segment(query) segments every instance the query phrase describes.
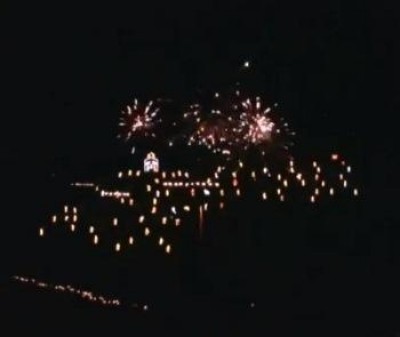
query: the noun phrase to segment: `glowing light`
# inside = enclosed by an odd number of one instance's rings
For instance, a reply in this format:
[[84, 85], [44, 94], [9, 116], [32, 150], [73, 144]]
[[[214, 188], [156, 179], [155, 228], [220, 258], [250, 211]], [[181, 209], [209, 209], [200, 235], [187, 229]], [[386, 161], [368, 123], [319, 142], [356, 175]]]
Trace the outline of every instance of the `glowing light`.
[[162, 224], [165, 225], [167, 224], [167, 217], [163, 217], [162, 220]]
[[354, 196], [358, 196], [359, 194], [358, 188], [357, 190], [356, 188], [353, 190], [353, 194]]
[[347, 173], [351, 173], [351, 166], [347, 166]]
[[332, 197], [334, 194], [334, 188], [330, 188], [329, 193]]
[[160, 236], [158, 244], [161, 246], [164, 244], [164, 239], [165, 238], [161, 237]]
[[145, 236], [149, 236], [150, 234], [150, 230], [147, 226], [144, 231]]
[[209, 196], [210, 194], [210, 190], [206, 189], [204, 189], [203, 192], [205, 196]]
[[265, 192], [263, 192], [262, 195], [263, 200], [267, 200], [267, 193]]
[[118, 218], [114, 218], [113, 221], [113, 226], [117, 226], [118, 224]]
[[57, 217], [58, 216], [54, 215], [52, 217], [52, 222], [55, 223], [56, 223], [57, 219]]
[[142, 214], [139, 218], [139, 223], [143, 223], [145, 219], [145, 216], [143, 215]]
[[43, 237], [45, 232], [44, 233], [44, 228], [40, 228], [39, 231], [39, 236]]
[[120, 243], [116, 243], [115, 246], [115, 251], [118, 252], [121, 250], [121, 246]]
[[95, 234], [93, 240], [93, 242], [96, 246], [99, 242], [99, 238], [98, 235]]
[[169, 254], [171, 253], [171, 246], [168, 244], [165, 248], [166, 253]]
[[74, 224], [71, 224], [70, 227], [72, 232], [74, 232], [76, 228]]
[[331, 155], [331, 160], [335, 161], [338, 160], [339, 157], [338, 154], [335, 153]]
[[134, 239], [131, 235], [129, 238], [129, 245], [133, 245], [134, 243]]
[[189, 212], [190, 210], [190, 206], [188, 205], [186, 205], [183, 207], [184, 211]]
[[93, 226], [90, 226], [89, 229], [89, 233], [93, 234], [95, 229]]

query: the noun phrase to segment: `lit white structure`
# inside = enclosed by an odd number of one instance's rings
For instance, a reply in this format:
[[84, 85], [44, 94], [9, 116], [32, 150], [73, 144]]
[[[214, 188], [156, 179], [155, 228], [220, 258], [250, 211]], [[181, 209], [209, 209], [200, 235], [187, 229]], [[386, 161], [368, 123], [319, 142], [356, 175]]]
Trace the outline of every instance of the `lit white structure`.
[[149, 152], [144, 160], [144, 172], [159, 172], [159, 161], [155, 154], [152, 152]]

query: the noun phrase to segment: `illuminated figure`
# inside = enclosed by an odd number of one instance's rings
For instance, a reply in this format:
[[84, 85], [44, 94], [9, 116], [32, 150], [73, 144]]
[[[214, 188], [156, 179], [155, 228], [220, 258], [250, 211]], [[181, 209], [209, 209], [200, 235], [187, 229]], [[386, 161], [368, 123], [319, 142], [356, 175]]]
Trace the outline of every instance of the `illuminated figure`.
[[144, 172], [159, 172], [159, 161], [155, 154], [153, 152], [149, 152], [151, 153], [148, 153], [144, 161]]

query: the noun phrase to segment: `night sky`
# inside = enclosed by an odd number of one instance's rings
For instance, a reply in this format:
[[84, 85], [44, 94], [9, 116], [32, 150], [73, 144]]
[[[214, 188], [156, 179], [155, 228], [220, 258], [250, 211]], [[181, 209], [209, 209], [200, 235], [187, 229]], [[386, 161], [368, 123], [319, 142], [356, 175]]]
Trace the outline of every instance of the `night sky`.
[[285, 1], [235, 2], [202, 2], [181, 4], [170, 2], [132, 2], [128, 5], [90, 5], [69, 6], [57, 4], [2, 5], [2, 48], [3, 114], [1, 150], [3, 163], [46, 166], [58, 161], [86, 163], [96, 159], [112, 157], [118, 147], [116, 123], [120, 109], [136, 96], [146, 98], [164, 97], [184, 102], [198, 90], [224, 88], [231, 84], [244, 60], [252, 61], [253, 85], [280, 103], [282, 113], [298, 133], [296, 142], [313, 150], [322, 144], [352, 153], [374, 165], [366, 170], [368, 179], [372, 180], [384, 173], [386, 183], [391, 186], [392, 165], [375, 165], [394, 161], [393, 143], [397, 126], [391, 122], [398, 100], [395, 96], [398, 47], [396, 43], [398, 23], [394, 2], [336, 1], [313, 2]]
[[[1, 103], [0, 164], [2, 168], [2, 224], [4, 231], [0, 238], [0, 256], [5, 257], [0, 277], [7, 268], [14, 270], [12, 256], [27, 253], [9, 237], [21, 237], [27, 240], [55, 197], [52, 191], [82, 175], [90, 181], [99, 165], [111, 172], [119, 163], [122, 148], [116, 137], [119, 111], [137, 97], [144, 101], [161, 97], [184, 105], [198, 92], [226, 89], [237, 80], [244, 61], [250, 61], [249, 85], [254, 88], [254, 94], [269, 98], [279, 103], [282, 115], [296, 133], [295, 146], [310, 154], [345, 153], [358, 181], [364, 213], [359, 222], [350, 225], [349, 232], [356, 233], [353, 248], [345, 257], [337, 255], [336, 264], [348, 263], [349, 271], [341, 273], [346, 286], [353, 275], [359, 275], [348, 289], [358, 289], [365, 275], [376, 273], [366, 294], [380, 299], [379, 304], [371, 314], [392, 312], [384, 299], [399, 299], [398, 288], [400, 255], [398, 217], [398, 159], [399, 73], [400, 47], [398, 34], [400, 23], [395, 1], [349, 0], [296, 1], [280, 0], [250, 1], [191, 1], [181, 2], [161, 1], [131, 1], [122, 5], [111, 1], [107, 6], [100, 1], [92, 4], [67, 5], [57, 2], [20, 4], [15, 2], [2, 2], [0, 6], [0, 41], [2, 97]], [[286, 239], [296, 234], [283, 232], [280, 238], [271, 237], [271, 241], [287, 243]], [[356, 274], [361, 260], [367, 261], [364, 273]], [[368, 309], [362, 308], [365, 298], [360, 296], [360, 311]], [[64, 174], [64, 180], [52, 179]], [[276, 263], [286, 266], [283, 258]], [[336, 283], [334, 276], [329, 282]]]

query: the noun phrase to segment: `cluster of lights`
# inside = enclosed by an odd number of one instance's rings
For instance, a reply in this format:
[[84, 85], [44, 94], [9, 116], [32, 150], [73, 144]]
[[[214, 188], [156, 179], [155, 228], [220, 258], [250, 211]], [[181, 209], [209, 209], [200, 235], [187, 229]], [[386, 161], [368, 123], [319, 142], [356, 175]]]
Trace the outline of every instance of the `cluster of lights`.
[[92, 187], [96, 187], [97, 186], [93, 183], [87, 182], [81, 183], [83, 182], [74, 182], [76, 183], [71, 183], [71, 186], [78, 187], [84, 187], [88, 188]]
[[50, 290], [62, 293], [67, 293], [72, 294], [79, 297], [83, 300], [97, 304], [107, 306], [112, 306], [116, 307], [122, 305], [120, 299], [111, 299], [104, 296], [95, 294], [90, 291], [77, 288], [70, 285], [52, 285], [52, 284], [37, 280], [33, 278], [29, 278], [18, 276], [14, 276], [13, 279], [21, 283], [33, 285], [38, 288]]
[[129, 305], [116, 298], [108, 298], [102, 295], [96, 294], [91, 291], [86, 290], [74, 287], [70, 285], [52, 284], [32, 278], [25, 277], [19, 276], [13, 276], [12, 279], [17, 282], [33, 286], [37, 288], [58, 293], [64, 293], [73, 295], [85, 301], [98, 305], [110, 307], [128, 307], [145, 311], [149, 311], [149, 305], [145, 304], [139, 305], [138, 303], [134, 303]]
[[110, 197], [119, 199], [122, 198], [129, 198], [131, 194], [129, 192], [115, 191], [109, 191], [101, 190], [100, 192], [100, 196], [103, 197]]
[[[243, 160], [232, 162], [228, 169], [226, 166], [218, 166], [209, 179], [191, 180], [188, 172], [182, 170], [145, 174], [136, 174], [137, 179], [130, 189], [108, 191], [97, 186], [99, 196], [117, 198], [125, 205], [129, 205], [132, 216], [120, 217], [117, 206], [113, 206], [114, 213], [108, 224], [99, 224], [82, 210], [79, 216], [79, 231], [77, 231], [78, 211], [76, 206], [65, 205], [63, 214], [54, 214], [51, 218], [51, 225], [60, 221], [68, 225], [70, 231], [74, 233], [89, 233], [91, 242], [95, 246], [107, 246], [110, 237], [116, 238], [112, 245], [112, 250], [116, 253], [120, 254], [132, 247], [140, 246], [141, 238], [147, 238], [157, 246], [163, 248], [166, 254], [172, 254], [172, 240], [165, 239], [172, 234], [170, 230], [163, 232], [168, 228], [173, 228], [177, 231], [182, 224], [191, 223], [197, 218], [199, 233], [203, 231], [204, 223], [204, 213], [213, 210], [220, 212], [225, 211], [231, 201], [245, 199], [250, 195], [263, 202], [276, 200], [280, 202], [286, 202], [301, 197], [307, 202], [315, 204], [322, 200], [324, 196], [333, 197], [339, 195], [342, 191], [355, 197], [359, 197], [359, 188], [350, 188], [350, 175], [352, 171], [351, 167], [343, 160], [339, 160], [339, 154], [331, 155], [331, 165], [323, 164], [312, 160], [311, 170], [307, 168], [300, 169], [292, 158], [283, 171], [275, 172], [266, 166], [250, 168]], [[144, 199], [138, 198], [135, 202], [131, 197], [134, 189], [144, 190], [148, 196]], [[40, 227], [39, 236], [44, 237], [47, 231], [45, 227]], [[125, 170], [127, 176], [134, 176], [134, 170]], [[305, 193], [293, 195], [291, 191], [297, 191], [303, 189]], [[132, 231], [126, 229], [133, 225]], [[114, 233], [109, 236], [107, 232]]]
[[185, 181], [166, 181], [162, 183], [162, 186], [167, 187], [185, 187], [183, 188], [192, 187], [207, 187], [205, 186], [212, 187], [219, 187], [221, 183], [217, 182], [213, 182], [210, 180], [206, 180], [208, 181], [189, 181], [191, 182]]

